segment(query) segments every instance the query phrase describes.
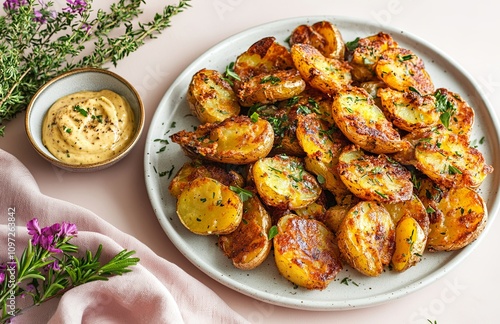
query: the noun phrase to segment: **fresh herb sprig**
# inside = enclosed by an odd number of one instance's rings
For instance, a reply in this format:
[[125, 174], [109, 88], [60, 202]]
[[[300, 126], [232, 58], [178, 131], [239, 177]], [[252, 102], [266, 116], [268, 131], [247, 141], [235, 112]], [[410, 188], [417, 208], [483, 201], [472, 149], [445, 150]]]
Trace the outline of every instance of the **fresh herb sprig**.
[[[136, 252], [124, 250], [115, 255], [109, 262], [102, 264], [100, 259], [103, 248], [100, 244], [95, 254], [87, 250], [84, 257], [77, 258], [78, 247], [69, 241], [78, 234], [77, 227], [73, 224], [65, 222], [57, 223], [41, 229], [35, 217], [27, 225], [28, 232], [32, 237], [20, 258], [16, 258], [0, 265], [0, 323], [7, 323], [14, 317], [19, 315], [29, 307], [40, 305], [49, 300], [60, 296], [70, 289], [92, 281], [105, 280], [114, 275], [120, 275], [132, 271], [130, 267], [135, 265], [141, 260], [131, 256]], [[12, 298], [31, 296], [32, 304], [26, 308], [22, 309], [11, 303]]]
[[148, 39], [154, 38], [171, 24], [171, 18], [190, 6], [189, 0], [181, 0], [175, 5], [167, 5], [161, 13], [156, 13], [150, 22], [137, 22], [143, 12], [142, 6], [146, 2], [142, 0], [120, 0], [112, 4], [108, 10], [100, 9], [95, 12], [92, 8], [92, 0], [67, 0], [61, 10], [56, 10], [53, 1], [30, 0], [7, 0], [3, 2], [4, 15], [0, 16], [0, 136], [4, 136], [5, 128], [4, 124], [25, 109], [31, 98], [39, 87], [58, 74], [78, 67], [102, 67], [108, 62], [116, 66], [119, 61], [138, 49]]

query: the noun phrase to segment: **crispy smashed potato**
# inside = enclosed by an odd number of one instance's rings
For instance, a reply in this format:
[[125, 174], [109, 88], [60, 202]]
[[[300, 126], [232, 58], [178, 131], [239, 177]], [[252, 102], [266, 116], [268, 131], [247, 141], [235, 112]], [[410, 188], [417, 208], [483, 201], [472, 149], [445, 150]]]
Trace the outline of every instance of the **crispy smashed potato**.
[[374, 67], [383, 52], [390, 48], [394, 48], [398, 47], [398, 43], [388, 33], [380, 32], [377, 34], [362, 38], [357, 41], [357, 45], [352, 54], [351, 64], [352, 68], [351, 72], [353, 79], [359, 82], [363, 82], [375, 80], [377, 79]]
[[182, 224], [189, 230], [194, 233], [202, 235], [221, 234], [231, 233], [236, 229], [242, 220], [243, 210], [243, 204], [236, 193], [227, 186], [214, 179], [206, 177], [196, 179], [186, 188], [182, 191], [178, 197], [177, 204], [177, 213]]
[[350, 66], [345, 62], [337, 59], [324, 57], [316, 48], [311, 45], [305, 44], [294, 44], [291, 48], [291, 53], [294, 64], [304, 80], [314, 88], [331, 95], [348, 85], [351, 81]]
[[243, 203], [243, 213], [242, 220], [236, 230], [228, 234], [220, 235], [219, 240], [219, 246], [227, 257], [231, 259], [235, 267], [245, 270], [253, 269], [260, 265], [267, 257], [270, 252], [272, 244], [268, 237], [268, 233], [271, 226], [271, 218], [263, 205], [257, 195], [254, 195]]
[[375, 156], [366, 154], [355, 145], [352, 145], [345, 148], [339, 157], [338, 170], [341, 180], [350, 190], [353, 194], [362, 199], [367, 200], [371, 200], [383, 203], [394, 203], [408, 200], [412, 197], [413, 189], [410, 172], [400, 164], [393, 161], [384, 155]]
[[193, 132], [181, 131], [171, 136], [172, 141], [180, 145], [188, 155], [193, 157], [217, 162], [233, 164], [246, 164], [254, 162], [261, 158], [266, 156], [271, 151], [274, 140], [274, 134], [272, 126], [264, 119], [259, 118], [257, 121], [253, 121], [248, 117], [240, 115], [235, 117], [229, 118], [219, 123], [208, 123], [201, 125]]
[[237, 98], [229, 83], [225, 80], [220, 72], [213, 70], [202, 69], [193, 76], [187, 92], [187, 100], [193, 114], [198, 118], [201, 123], [211, 123], [220, 122], [230, 117], [239, 115], [240, 111], [240, 106]]
[[425, 252], [459, 250], [475, 240], [485, 228], [488, 217], [486, 206], [477, 189], [493, 170], [480, 151], [473, 147], [471, 136], [474, 120], [474, 109], [457, 93], [442, 87], [436, 88], [422, 60], [414, 51], [403, 47], [389, 34], [382, 32], [345, 42], [339, 29], [329, 21], [297, 26], [291, 33], [288, 44], [281, 44], [273, 35], [257, 40], [241, 53], [235, 53], [234, 62], [227, 65], [225, 71], [203, 69], [194, 74], [186, 97], [192, 113], [202, 123], [192, 131], [183, 130], [169, 136], [192, 160], [181, 167], [168, 186], [169, 193], [177, 199], [177, 212], [180, 222], [193, 233], [204, 235], [218, 234], [218, 245], [235, 267], [244, 270], [254, 269], [264, 262], [274, 248], [274, 261], [281, 275], [295, 285], [309, 289], [325, 289], [345, 264], [370, 277], [380, 276], [387, 268], [401, 273], [425, 261]]
[[214, 179], [228, 186], [244, 187], [245, 181], [242, 175], [232, 170], [226, 170], [221, 167], [214, 164], [204, 163], [201, 161], [189, 161], [184, 164], [174, 177], [170, 183], [168, 189], [171, 195], [177, 198], [184, 189], [193, 181], [198, 178], [205, 177]]
[[310, 44], [320, 51], [323, 56], [343, 60], [345, 55], [345, 44], [341, 34], [337, 27], [331, 23], [326, 21], [322, 21], [309, 25], [299, 25], [292, 33], [289, 41], [290, 45], [297, 44]]
[[380, 275], [387, 264], [388, 266], [394, 253], [395, 239], [395, 227], [391, 217], [387, 210], [375, 201], [362, 201], [350, 209], [343, 219], [340, 225], [337, 233], [338, 245], [341, 255], [345, 259], [347, 263], [360, 272], [368, 276], [374, 277]]
[[336, 94], [334, 102], [332, 106], [332, 115], [337, 125], [347, 138], [365, 150], [375, 153], [394, 153], [405, 149], [410, 145], [406, 142], [401, 140], [399, 133], [387, 119], [379, 107], [376, 106], [373, 100], [365, 90], [361, 88], [346, 88], [341, 90]]
[[252, 177], [256, 188], [262, 199], [268, 205], [281, 208], [297, 209], [305, 207], [316, 200], [321, 193], [321, 188], [314, 177], [310, 173], [305, 170], [302, 160], [296, 157], [291, 157], [280, 155], [263, 158], [254, 163], [251, 170]]
[[475, 240], [485, 227], [488, 215], [484, 201], [479, 194], [470, 188], [463, 187], [461, 188], [453, 188], [446, 192], [437, 205], [430, 218], [430, 229], [427, 244], [427, 248], [432, 251], [451, 251], [463, 248]]
[[238, 90], [237, 95], [242, 106], [249, 107], [258, 104], [268, 104], [289, 99], [300, 94], [305, 90], [306, 84], [304, 80], [300, 76], [297, 70], [279, 70], [270, 74], [259, 74], [250, 78], [245, 82], [243, 82]]
[[277, 225], [278, 233], [273, 239], [275, 260], [279, 271], [285, 278], [298, 285], [310, 289], [317, 289], [321, 290], [327, 287], [328, 285], [342, 268], [341, 262], [337, 253], [334, 236], [323, 223], [313, 219], [308, 219], [295, 215], [290, 214], [281, 217]]
[[414, 89], [423, 95], [434, 93], [434, 86], [430, 76], [425, 69], [423, 61], [414, 53], [410, 50], [398, 47], [396, 48], [390, 48], [383, 52], [376, 64], [375, 69], [378, 78], [382, 80], [390, 87], [396, 90], [403, 91], [411, 91]]
[[382, 107], [384, 108], [393, 124], [400, 129], [410, 132], [414, 130], [436, 125], [439, 123], [440, 114], [436, 108], [435, 97], [430, 95], [423, 96], [413, 91], [402, 92], [388, 88], [380, 88], [377, 93], [380, 98]]

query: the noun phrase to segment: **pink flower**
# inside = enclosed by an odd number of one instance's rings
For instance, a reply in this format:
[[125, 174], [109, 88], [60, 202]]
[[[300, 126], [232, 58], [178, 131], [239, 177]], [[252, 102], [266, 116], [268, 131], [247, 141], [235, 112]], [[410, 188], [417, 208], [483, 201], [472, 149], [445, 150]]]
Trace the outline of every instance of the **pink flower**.
[[60, 238], [64, 238], [68, 236], [77, 236], [78, 232], [76, 225], [74, 224], [63, 221], [59, 230], [58, 235]]
[[88, 5], [86, 1], [84, 0], [67, 0], [68, 7], [61, 9], [65, 12], [73, 14], [77, 14], [82, 15], [85, 11], [86, 10]]
[[27, 0], [6, 0], [3, 4], [4, 9], [9, 10], [16, 10], [20, 7], [26, 5], [27, 5]]

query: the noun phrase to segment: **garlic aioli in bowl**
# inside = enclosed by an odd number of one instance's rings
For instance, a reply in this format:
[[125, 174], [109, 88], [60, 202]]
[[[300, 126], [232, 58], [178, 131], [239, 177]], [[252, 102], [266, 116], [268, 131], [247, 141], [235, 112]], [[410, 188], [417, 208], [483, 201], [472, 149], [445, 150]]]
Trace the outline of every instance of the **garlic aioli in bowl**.
[[43, 145], [58, 159], [72, 165], [84, 165], [98, 163], [112, 158], [126, 148], [133, 137], [135, 131], [134, 120], [134, 114], [125, 98], [110, 90], [103, 90], [99, 91], [83, 91], [65, 96], [56, 101], [48, 110], [43, 122], [42, 137]]

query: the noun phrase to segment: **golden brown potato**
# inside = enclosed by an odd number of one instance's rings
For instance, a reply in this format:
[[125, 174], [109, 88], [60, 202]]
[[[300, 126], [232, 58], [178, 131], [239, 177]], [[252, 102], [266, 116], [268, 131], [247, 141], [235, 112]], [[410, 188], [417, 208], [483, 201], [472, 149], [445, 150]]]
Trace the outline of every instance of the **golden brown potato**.
[[294, 44], [291, 48], [291, 53], [294, 64], [296, 68], [300, 73], [303, 79], [312, 87], [330, 95], [334, 94], [342, 88], [351, 83], [350, 67], [348, 63], [343, 61], [324, 57], [316, 48], [311, 45], [305, 44]]
[[220, 122], [227, 118], [240, 114], [240, 107], [238, 99], [230, 85], [218, 71], [203, 69], [194, 74], [188, 88], [187, 99], [192, 113], [198, 118], [201, 123], [209, 123]]
[[337, 167], [338, 162], [338, 158], [329, 162], [324, 162], [320, 160], [306, 156], [304, 160], [306, 170], [316, 175], [319, 183], [322, 188], [327, 190], [331, 192], [335, 197], [337, 201], [341, 200], [344, 196], [350, 194], [349, 190], [340, 178], [339, 173]]
[[416, 167], [434, 181], [448, 188], [455, 187], [470, 187], [475, 188], [479, 186], [488, 174], [492, 172], [493, 168], [485, 163], [482, 153], [476, 149], [469, 146], [467, 139], [462, 136], [457, 135], [446, 129], [441, 125], [425, 132], [425, 137], [422, 137], [415, 147], [415, 153]]
[[409, 216], [416, 220], [426, 236], [429, 230], [429, 217], [425, 206], [422, 202], [417, 195], [413, 195], [410, 199], [405, 201], [394, 203], [385, 203], [383, 204], [391, 216], [396, 225], [401, 219]]
[[441, 123], [447, 128], [454, 133], [469, 138], [474, 121], [474, 111], [460, 95], [443, 88], [436, 89], [435, 95], [437, 107], [441, 115]]
[[242, 220], [243, 208], [243, 204], [238, 195], [227, 186], [211, 178], [204, 177], [196, 179], [187, 187], [180, 194], [177, 201], [177, 213], [181, 222], [187, 229], [196, 234], [202, 235], [221, 234], [226, 234], [235, 230]]
[[362, 38], [357, 41], [357, 45], [352, 54], [351, 62], [352, 68], [351, 74], [354, 80], [361, 82], [371, 81], [377, 79], [374, 70], [374, 66], [378, 61], [381, 55], [386, 49], [398, 47], [398, 43], [388, 33], [380, 32], [377, 34]]
[[287, 279], [296, 285], [310, 289], [317, 289], [321, 290], [327, 287], [337, 274], [342, 269], [342, 265], [336, 250], [333, 233], [328, 230], [325, 225], [318, 221], [313, 219], [308, 219], [291, 214], [281, 217], [277, 225], [278, 233], [273, 239], [275, 260], [279, 272]]
[[362, 199], [367, 200], [371, 200], [383, 203], [394, 203], [404, 201], [411, 199], [413, 192], [413, 185], [411, 181], [411, 174], [405, 167], [383, 155], [375, 156], [366, 154], [355, 145], [350, 145], [344, 149], [340, 155], [337, 167], [341, 180], [353, 194]]
[[395, 227], [391, 217], [385, 208], [374, 201], [362, 201], [351, 208], [342, 221], [337, 232], [337, 242], [342, 258], [351, 266], [360, 272], [365, 275], [374, 277], [381, 274], [385, 266], [389, 265], [394, 252], [395, 236]]
[[354, 88], [340, 90], [335, 97], [332, 107], [332, 115], [338, 127], [347, 138], [364, 149], [373, 153], [394, 153], [405, 149], [410, 145], [406, 141], [402, 141], [400, 135], [386, 118], [378, 106], [376, 106], [373, 100], [365, 90], [361, 88], [354, 87]]
[[417, 90], [421, 95], [432, 94], [434, 91], [434, 86], [430, 76], [425, 69], [425, 66], [423, 62], [415, 53], [410, 50], [397, 47], [399, 48], [390, 48], [383, 52], [376, 65], [375, 68], [376, 73], [379, 79], [383, 80], [387, 85], [396, 90], [403, 91], [410, 91]]
[[444, 196], [437, 205], [436, 210], [431, 214], [430, 221], [430, 230], [427, 242], [427, 248], [431, 251], [450, 251], [460, 249], [466, 246], [472, 242], [478, 237], [485, 227], [488, 216], [486, 206], [484, 201], [478, 193], [469, 188], [451, 188]]
[[337, 27], [330, 22], [326, 21], [319, 21], [310, 26], [308, 25], [301, 25], [295, 28], [290, 37], [289, 43], [292, 45], [298, 43], [309, 44], [313, 46], [321, 52], [321, 54], [327, 57], [343, 60], [345, 53], [345, 44], [341, 34]]
[[321, 188], [314, 177], [304, 169], [303, 161], [296, 157], [278, 155], [276, 156], [263, 158], [254, 163], [251, 170], [254, 183], [259, 194], [264, 203], [268, 205], [285, 209], [295, 209], [305, 207], [316, 200], [321, 195]]
[[[238, 56], [234, 66], [234, 71], [243, 82], [256, 75], [264, 73], [271, 73], [277, 70], [286, 70], [294, 67], [294, 65], [290, 54], [287, 48], [277, 42], [275, 37], [265, 37], [252, 44], [246, 51]], [[234, 82], [237, 89], [238, 87], [238, 82]]]
[[252, 196], [243, 202], [243, 213], [242, 220], [236, 230], [228, 234], [219, 236], [219, 245], [226, 256], [232, 260], [234, 266], [239, 269], [248, 270], [253, 269], [260, 265], [268, 256], [271, 249], [272, 241], [268, 239], [268, 235], [271, 224], [271, 218], [255, 192]]
[[172, 135], [171, 137], [172, 141], [180, 145], [187, 155], [195, 158], [199, 158], [217, 162], [235, 164], [248, 164], [268, 155], [272, 148], [274, 141], [274, 134], [272, 126], [264, 119], [259, 118], [255, 121], [244, 115], [240, 115], [235, 117], [229, 118], [220, 123], [209, 123], [201, 125], [194, 131], [190, 132], [183, 130]]
[[436, 108], [436, 101], [434, 96], [430, 95], [423, 96], [413, 91], [407, 91], [403, 92], [388, 88], [381, 88], [377, 91], [382, 105], [393, 124], [400, 129], [410, 132], [416, 129], [437, 125], [439, 121], [440, 114]]
[[314, 113], [311, 113], [306, 115], [300, 113], [297, 117], [297, 125], [296, 136], [304, 152], [310, 157], [326, 163], [337, 160], [342, 149], [347, 143], [347, 141], [342, 133], [333, 125], [320, 118], [320, 116]]
[[333, 233], [337, 233], [340, 226], [344, 218], [352, 207], [352, 205], [339, 205], [334, 206], [327, 209], [321, 220]]
[[305, 82], [301, 77], [298, 71], [294, 69], [289, 70], [278, 70], [270, 74], [266, 73], [254, 76], [241, 83], [237, 93], [240, 104], [245, 107], [250, 107], [256, 104], [269, 104], [289, 99], [303, 92], [306, 86]]
[[184, 164], [174, 177], [170, 183], [168, 189], [171, 195], [177, 198], [184, 189], [194, 180], [201, 177], [208, 177], [216, 180], [228, 186], [232, 186], [243, 187], [245, 183], [243, 176], [232, 170], [228, 171], [216, 165], [204, 163], [201, 161], [189, 161]]
[[427, 235], [417, 221], [413, 217], [406, 215], [400, 219], [396, 225], [395, 234], [395, 250], [391, 260], [392, 268], [396, 271], [400, 272], [404, 271], [418, 263], [421, 259], [426, 247]]

